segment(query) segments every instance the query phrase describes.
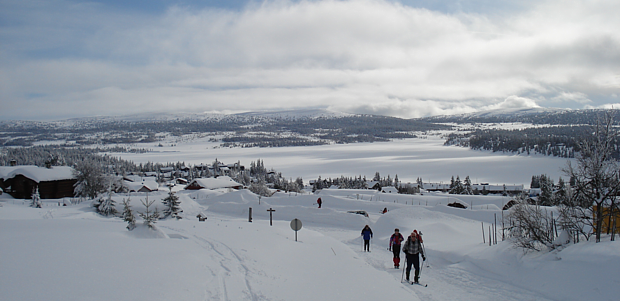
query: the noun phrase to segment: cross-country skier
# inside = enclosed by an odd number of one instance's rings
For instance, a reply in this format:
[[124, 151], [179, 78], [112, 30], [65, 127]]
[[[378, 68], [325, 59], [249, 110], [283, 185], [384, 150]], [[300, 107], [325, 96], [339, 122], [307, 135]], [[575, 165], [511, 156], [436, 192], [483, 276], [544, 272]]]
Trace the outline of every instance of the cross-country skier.
[[394, 267], [398, 269], [399, 268], [400, 260], [401, 243], [404, 239], [402, 235], [402, 234], [399, 233], [399, 229], [397, 228], [396, 227], [394, 234], [390, 237], [390, 241], [389, 250], [393, 252], [393, 257]]
[[321, 198], [319, 197], [317, 200], [318, 208], [321, 208], [322, 202]]
[[419, 273], [419, 258], [418, 254], [422, 255], [423, 260], [425, 260], [425, 256], [424, 251], [422, 245], [422, 238], [415, 229], [408, 238], [403, 247], [403, 251], [406, 255], [407, 262], [406, 269], [406, 280], [409, 281], [410, 277], [411, 265], [413, 264], [415, 270], [414, 279], [414, 283], [418, 283]]
[[373, 236], [373, 232], [372, 231], [368, 225], [364, 225], [366, 226], [362, 229], [361, 234], [363, 236], [364, 242], [364, 251], [370, 252], [370, 240]]

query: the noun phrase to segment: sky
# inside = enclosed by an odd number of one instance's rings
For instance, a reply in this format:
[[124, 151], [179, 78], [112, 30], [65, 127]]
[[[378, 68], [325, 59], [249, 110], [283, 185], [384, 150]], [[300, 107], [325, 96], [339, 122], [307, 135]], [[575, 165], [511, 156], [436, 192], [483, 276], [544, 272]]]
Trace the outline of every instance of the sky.
[[562, 0], [534, 1], [448, 0], [258, 1], [229, 1], [159, 0], [145, 1], [1, 0], [0, 5], [0, 120], [53, 120], [76, 117], [168, 112], [209, 113], [233, 113], [250, 111], [319, 108], [342, 112], [386, 115], [406, 118], [465, 113], [492, 109], [545, 107], [578, 109], [619, 107], [620, 101], [620, 31], [620, 2], [611, 0]]

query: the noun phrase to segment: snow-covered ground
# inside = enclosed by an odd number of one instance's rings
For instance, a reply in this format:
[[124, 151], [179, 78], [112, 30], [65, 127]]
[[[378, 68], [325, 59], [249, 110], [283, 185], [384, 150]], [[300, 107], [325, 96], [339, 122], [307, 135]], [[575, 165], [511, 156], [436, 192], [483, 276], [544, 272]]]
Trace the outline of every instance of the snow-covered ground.
[[[495, 218], [501, 220], [503, 206], [510, 198], [498, 196], [456, 196], [444, 194], [404, 195], [383, 194], [370, 190], [324, 190], [317, 194], [278, 194], [260, 199], [248, 191], [186, 191], [175, 189], [180, 197], [183, 219], [158, 221], [159, 232], [152, 232], [143, 227], [130, 232], [119, 218], [106, 218], [95, 213], [89, 201], [60, 208], [58, 200], [45, 200], [42, 209], [29, 208], [26, 200], [15, 200], [4, 194], [0, 198], [0, 300], [426, 300], [617, 300], [620, 295], [620, 244], [605, 238], [602, 243], [585, 242], [567, 247], [559, 252], [525, 253], [505, 241], [489, 247], [487, 230]], [[427, 182], [447, 182], [452, 175], [470, 176], [474, 182], [529, 185], [532, 175], [546, 174], [557, 180], [567, 160], [548, 157], [499, 154], [443, 146], [443, 138], [429, 136], [425, 139], [408, 139], [391, 142], [280, 148], [218, 148], [206, 138], [169, 141], [162, 147], [143, 145], [156, 151], [143, 154], [114, 154], [135, 162], [162, 162], [211, 163], [215, 158], [226, 163], [240, 162], [246, 166], [257, 160], [293, 179], [300, 176], [306, 181], [317, 178], [366, 175], [371, 178], [377, 170], [382, 176], [397, 175], [405, 182], [421, 177]], [[401, 284], [402, 270], [393, 269], [387, 242], [395, 227], [405, 235], [415, 229], [423, 231], [428, 260], [423, 266], [421, 279], [428, 287]], [[373, 229], [372, 252], [362, 252], [360, 232], [366, 223]], [[147, 195], [133, 193], [131, 197], [134, 211], [144, 211], [140, 203]], [[303, 224], [297, 242], [289, 221], [299, 218]], [[464, 210], [445, 206], [455, 201], [474, 206]], [[163, 199], [167, 194], [163, 191], [149, 194], [149, 199]], [[273, 226], [269, 225], [269, 208], [275, 208]], [[202, 212], [209, 217], [201, 223], [195, 216]], [[368, 217], [346, 211], [367, 210]], [[323, 209], [315, 206], [318, 196], [323, 199]], [[253, 208], [253, 223], [248, 222], [249, 207]], [[115, 195], [114, 199], [120, 202], [127, 195]], [[385, 207], [391, 211], [385, 214], [378, 213]]]
[[[318, 195], [277, 193], [272, 197], [260, 199], [247, 190], [225, 191], [179, 191], [183, 220], [160, 220], [156, 225], [160, 232], [153, 233], [143, 227], [129, 232], [120, 218], [108, 218], [95, 214], [89, 202], [63, 207], [57, 206], [57, 200], [46, 200], [42, 209], [29, 208], [27, 201], [15, 200], [3, 194], [0, 202], [0, 300], [426, 300], [617, 300], [620, 293], [620, 243], [606, 240], [597, 244], [589, 242], [569, 246], [559, 252], [526, 253], [503, 241], [491, 246], [482, 242], [482, 228], [488, 229], [495, 217], [501, 221], [501, 208], [508, 198], [499, 196], [458, 196], [458, 201], [475, 206], [467, 209], [447, 208], [446, 203], [456, 201], [457, 197], [439, 193], [426, 193], [422, 195], [394, 195], [362, 190], [323, 190]], [[389, 237], [395, 228], [406, 234], [415, 229], [423, 232], [427, 258], [422, 271], [421, 282], [428, 283], [428, 287], [401, 284], [402, 270], [392, 268], [392, 254], [387, 250]], [[360, 231], [368, 223], [374, 232], [370, 253], [362, 251]], [[133, 209], [141, 212], [145, 194], [131, 194]], [[299, 218], [304, 224], [296, 239], [289, 221]], [[149, 200], [165, 198], [166, 192], [149, 193]], [[269, 208], [275, 209], [273, 226], [269, 225]], [[200, 223], [196, 217], [201, 211], [209, 217]], [[322, 198], [324, 208], [315, 207], [317, 196]], [[368, 217], [346, 211], [366, 210]], [[253, 222], [248, 222], [249, 207], [253, 210]], [[116, 195], [114, 199], [119, 201], [128, 196]], [[387, 207], [389, 212], [384, 215], [379, 212]]]
[[300, 147], [262, 148], [218, 148], [219, 143], [209, 142], [207, 138], [200, 139], [172, 140], [162, 143], [163, 148], [152, 144], [137, 145], [138, 148], [151, 148], [153, 152], [136, 154], [132, 153], [113, 153], [111, 154], [136, 163], [157, 162], [184, 162], [188, 164], [210, 164], [216, 159], [228, 164], [239, 162], [248, 167], [251, 161], [263, 160], [266, 167], [275, 169], [288, 178], [302, 177], [306, 183], [312, 179], [345, 176], [350, 177], [364, 175], [371, 179], [377, 171], [384, 177], [397, 175], [402, 182], [415, 182], [419, 176], [426, 182], [449, 182], [451, 177], [460, 176], [462, 181], [469, 175], [473, 183], [508, 184], [522, 184], [528, 188], [533, 175], [545, 174], [557, 181], [563, 174], [560, 169], [566, 165], [567, 159], [542, 156], [531, 156], [475, 151], [466, 148], [454, 146], [443, 146], [445, 139], [438, 135], [429, 135], [422, 139], [405, 139], [388, 142], [343, 144]]

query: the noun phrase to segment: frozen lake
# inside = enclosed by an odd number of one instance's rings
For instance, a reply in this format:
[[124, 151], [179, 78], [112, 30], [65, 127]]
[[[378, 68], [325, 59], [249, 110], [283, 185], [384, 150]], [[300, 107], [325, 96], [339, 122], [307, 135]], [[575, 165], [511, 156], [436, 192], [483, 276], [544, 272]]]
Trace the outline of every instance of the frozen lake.
[[396, 174], [402, 182], [414, 182], [420, 176], [424, 182], [449, 182], [452, 176], [460, 176], [462, 181], [469, 175], [473, 183], [508, 184], [522, 184], [529, 187], [532, 175], [548, 174], [557, 182], [560, 176], [566, 178], [560, 170], [566, 165], [567, 159], [534, 155], [530, 156], [476, 151], [461, 147], [451, 146], [443, 146], [444, 139], [438, 136], [429, 136], [425, 139], [406, 139], [387, 142], [345, 144], [299, 147], [259, 148], [218, 148], [219, 143], [209, 142], [206, 138], [180, 141], [169, 142], [164, 146], [147, 145], [139, 146], [153, 149], [153, 152], [140, 154], [128, 153], [113, 153], [111, 154], [137, 163], [156, 162], [184, 162], [188, 164], [210, 164], [216, 159], [228, 164], [239, 161], [248, 168], [251, 161], [263, 160], [265, 167], [281, 172], [287, 178], [302, 177], [306, 182], [313, 179], [345, 176], [365, 176], [371, 179], [377, 171], [383, 177], [390, 175], [393, 179]]

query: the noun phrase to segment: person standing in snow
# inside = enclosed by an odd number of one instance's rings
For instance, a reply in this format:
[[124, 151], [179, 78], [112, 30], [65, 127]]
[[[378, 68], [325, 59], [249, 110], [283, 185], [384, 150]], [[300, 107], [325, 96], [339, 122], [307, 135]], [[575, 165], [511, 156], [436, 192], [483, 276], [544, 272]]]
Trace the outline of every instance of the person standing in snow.
[[370, 252], [370, 240], [373, 236], [373, 232], [372, 231], [368, 225], [364, 225], [366, 226], [362, 229], [361, 235], [363, 236], [364, 243], [364, 245], [363, 247], [364, 251]]
[[414, 283], [418, 283], [419, 275], [419, 257], [418, 253], [422, 255], [423, 260], [425, 260], [425, 256], [424, 251], [422, 245], [422, 238], [415, 229], [408, 238], [403, 247], [403, 251], [406, 255], [406, 262], [407, 260], [406, 269], [406, 279], [408, 282], [410, 278], [410, 274], [412, 263], [415, 270], [414, 279]]
[[390, 237], [390, 241], [389, 250], [393, 252], [393, 257], [394, 267], [398, 269], [399, 268], [400, 260], [401, 243], [404, 239], [402, 235], [402, 234], [399, 233], [399, 229], [397, 228], [396, 227], [394, 234]]
[[321, 208], [322, 202], [321, 198], [319, 197], [317, 201], [318, 207], [319, 208]]

